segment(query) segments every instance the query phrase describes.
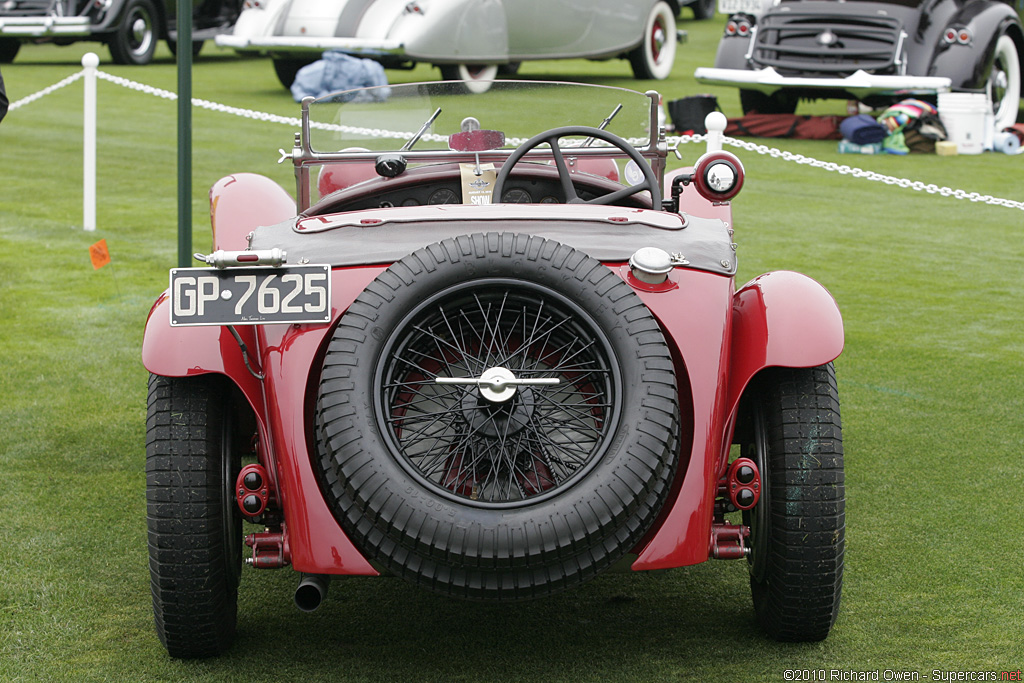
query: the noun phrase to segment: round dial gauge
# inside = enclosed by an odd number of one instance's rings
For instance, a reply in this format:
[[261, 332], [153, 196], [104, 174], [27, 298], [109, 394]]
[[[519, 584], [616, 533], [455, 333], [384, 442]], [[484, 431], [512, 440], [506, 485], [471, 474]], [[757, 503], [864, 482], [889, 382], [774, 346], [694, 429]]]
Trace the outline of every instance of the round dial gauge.
[[532, 203], [532, 196], [525, 190], [521, 188], [511, 188], [503, 194], [501, 201], [504, 203]]
[[460, 199], [456, 192], [449, 188], [442, 188], [431, 193], [428, 199], [428, 204], [455, 204], [460, 203]]

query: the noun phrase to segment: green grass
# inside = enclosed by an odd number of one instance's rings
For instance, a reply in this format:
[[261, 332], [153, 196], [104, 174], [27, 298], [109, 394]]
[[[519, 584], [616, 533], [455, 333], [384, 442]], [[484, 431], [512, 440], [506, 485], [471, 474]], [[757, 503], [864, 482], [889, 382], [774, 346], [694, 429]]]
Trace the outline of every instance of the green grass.
[[[831, 637], [819, 644], [783, 645], [766, 640], [754, 623], [743, 564], [722, 562], [651, 574], [609, 575], [548, 601], [499, 607], [448, 602], [394, 580], [336, 580], [322, 610], [307, 616], [291, 605], [295, 573], [248, 570], [241, 586], [239, 643], [222, 658], [197, 663], [169, 660], [155, 637], [150, 609], [145, 535], [144, 428], [146, 374], [139, 357], [144, 318], [176, 260], [176, 105], [100, 81], [98, 231], [84, 234], [81, 225], [81, 84], [75, 84], [11, 113], [0, 126], [0, 416], [4, 434], [0, 448], [0, 680], [597, 681], [782, 680], [785, 669], [1015, 671], [1023, 665], [1024, 524], [1019, 505], [1024, 479], [1024, 348], [1020, 301], [1024, 300], [1024, 212], [908, 191], [741, 151], [749, 182], [734, 204], [742, 280], [771, 269], [794, 269], [815, 277], [835, 294], [845, 318], [847, 346], [837, 363], [847, 455], [848, 553], [842, 612]], [[193, 212], [196, 251], [208, 248], [206, 187], [236, 170], [261, 172], [292, 188], [289, 165], [277, 165], [277, 148], [291, 145], [291, 128], [197, 109], [194, 113]], [[769, 141], [775, 147], [916, 180], [1023, 201], [1024, 159], [992, 154], [971, 157], [845, 157], [828, 141]], [[207, 46], [194, 71], [194, 96], [291, 117], [298, 111], [265, 60], [240, 59]], [[13, 101], [75, 73], [89, 45], [28, 47], [2, 71]], [[692, 80], [692, 67], [712, 63], [720, 22], [687, 23], [691, 42], [680, 49], [674, 77], [657, 85], [668, 100], [706, 90]], [[521, 74], [635, 87], [626, 62], [525, 63]], [[102, 70], [174, 91], [175, 68], [164, 48], [157, 63], [144, 69], [101, 66]], [[89, 265], [88, 245], [105, 237], [114, 262], [97, 272]], [[388, 75], [394, 81], [432, 79], [437, 72], [424, 67]], [[728, 115], [739, 114], [735, 91], [714, 90]], [[842, 114], [844, 103], [825, 102], [800, 110]], [[687, 161], [699, 150], [683, 147]]]

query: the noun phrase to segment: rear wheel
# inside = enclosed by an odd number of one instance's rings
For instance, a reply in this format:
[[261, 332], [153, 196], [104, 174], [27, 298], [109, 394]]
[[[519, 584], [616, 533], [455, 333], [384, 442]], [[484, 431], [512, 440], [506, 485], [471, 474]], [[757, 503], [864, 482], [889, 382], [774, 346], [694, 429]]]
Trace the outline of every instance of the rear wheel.
[[13, 61], [20, 50], [21, 44], [19, 40], [10, 38], [0, 38], [0, 63], [11, 63]]
[[697, 0], [690, 5], [690, 6], [693, 11], [695, 19], [700, 20], [709, 19], [714, 16], [716, 8], [717, 0]]
[[465, 236], [430, 246], [400, 260], [369, 285], [339, 322], [325, 359], [317, 407], [318, 454], [325, 491], [338, 520], [363, 552], [396, 574], [437, 592], [468, 599], [506, 600], [550, 594], [589, 579], [631, 550], [654, 520], [664, 500], [677, 460], [679, 423], [673, 364], [659, 326], [637, 295], [603, 264], [559, 243], [527, 235], [494, 234]]
[[298, 72], [301, 68], [315, 62], [318, 58], [273, 58], [273, 67], [276, 75], [279, 81], [285, 88], [290, 90]]
[[845, 494], [841, 429], [838, 397], [833, 366], [829, 364], [818, 368], [770, 370], [762, 377], [752, 410], [751, 426], [742, 444], [742, 454], [757, 463], [764, 485], [758, 504], [744, 514], [744, 521], [751, 529], [749, 564], [752, 595], [757, 618], [770, 637], [783, 641], [818, 641], [827, 636], [838, 613], [842, 584], [845, 530]]
[[668, 77], [674, 64], [677, 38], [675, 14], [670, 6], [664, 1], [659, 1], [654, 5], [647, 19], [641, 44], [628, 55], [635, 78], [644, 80], [655, 79], [661, 80]]
[[478, 65], [457, 64], [439, 66], [443, 80], [454, 81], [462, 81], [464, 90], [471, 94], [481, 94], [487, 92], [491, 87], [499, 72], [499, 65]]
[[212, 656], [225, 650], [234, 639], [242, 553], [241, 515], [232, 492], [240, 467], [240, 456], [235, 441], [223, 377], [211, 376], [172, 378], [150, 375], [147, 420], [147, 517], [152, 597], [157, 635], [173, 657], [190, 658]]
[[[199, 40], [192, 42], [192, 57], [195, 58], [200, 54], [205, 41]], [[168, 39], [166, 42], [171, 54], [177, 56], [178, 42], [175, 40]]]
[[794, 114], [799, 99], [784, 91], [778, 91], [770, 95], [757, 91], [740, 89], [740, 97], [741, 107], [744, 115], [752, 113], [767, 114]]
[[997, 132], [1016, 123], [1019, 110], [1021, 91], [1021, 69], [1017, 48], [1012, 38], [1005, 34], [999, 37], [995, 48], [992, 68], [985, 88], [991, 101], [994, 114], [995, 129]]
[[126, 6], [120, 23], [108, 41], [113, 61], [118, 64], [127, 65], [143, 65], [151, 62], [156, 49], [157, 37], [156, 9], [150, 0], [131, 0]]

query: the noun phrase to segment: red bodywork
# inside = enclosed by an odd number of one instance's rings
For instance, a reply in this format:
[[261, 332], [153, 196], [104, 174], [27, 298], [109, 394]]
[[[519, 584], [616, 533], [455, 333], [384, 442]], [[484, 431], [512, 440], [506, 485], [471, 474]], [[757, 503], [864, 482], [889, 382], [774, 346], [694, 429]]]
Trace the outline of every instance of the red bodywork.
[[[683, 427], [677, 479], [658, 521], [634, 552], [633, 570], [659, 569], [700, 563], [712, 556], [737, 557], [737, 552], [716, 552], [717, 543], [742, 543], [740, 528], [715, 523], [715, 501], [728, 464], [728, 454], [741, 397], [757, 372], [772, 366], [811, 367], [827, 363], [839, 356], [844, 343], [843, 323], [834, 299], [822, 286], [805, 276], [787, 271], [765, 274], [736, 290], [733, 277], [679, 266], [671, 272], [669, 285], [651, 286], [635, 280], [624, 262], [605, 264], [631, 285], [659, 321], [675, 358]], [[332, 324], [272, 325], [238, 328], [256, 369], [266, 376], [261, 383], [246, 366], [236, 339], [223, 327], [170, 327], [166, 292], [153, 306], [146, 327], [142, 354], [145, 367], [154, 374], [175, 377], [217, 372], [228, 377], [244, 395], [255, 415], [259, 436], [259, 459], [269, 475], [283, 518], [280, 534], [258, 534], [250, 539], [258, 567], [290, 564], [295, 570], [312, 574], [376, 575], [377, 571], [347, 538], [322, 495], [313, 466], [311, 405], [315, 400], [323, 354], [335, 323], [357, 296], [388, 264], [333, 269]], [[269, 225], [295, 217], [295, 203], [279, 185], [259, 175], [237, 174], [220, 180], [210, 191], [214, 249], [246, 249], [248, 233], [258, 225]], [[732, 222], [728, 202], [713, 203], [691, 191], [684, 193], [680, 210]]]

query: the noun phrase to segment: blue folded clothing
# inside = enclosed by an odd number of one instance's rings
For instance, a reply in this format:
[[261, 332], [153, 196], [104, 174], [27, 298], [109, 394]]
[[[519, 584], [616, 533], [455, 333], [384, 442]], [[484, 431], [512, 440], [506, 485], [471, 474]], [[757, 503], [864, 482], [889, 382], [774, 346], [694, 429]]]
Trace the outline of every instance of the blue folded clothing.
[[871, 116], [866, 114], [860, 114], [844, 119], [840, 125], [840, 131], [844, 138], [858, 145], [865, 145], [880, 142], [885, 139], [889, 132], [886, 126], [880, 123]]

